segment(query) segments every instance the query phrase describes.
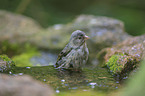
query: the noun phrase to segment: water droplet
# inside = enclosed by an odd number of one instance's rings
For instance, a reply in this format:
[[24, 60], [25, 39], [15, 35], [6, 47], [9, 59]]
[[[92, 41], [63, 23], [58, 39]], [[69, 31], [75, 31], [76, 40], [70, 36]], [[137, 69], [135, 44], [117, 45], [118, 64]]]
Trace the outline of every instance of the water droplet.
[[65, 86], [68, 86], [68, 84], [65, 84]]
[[65, 82], [65, 80], [63, 79], [60, 81]]
[[119, 81], [116, 81], [116, 83], [119, 83]]
[[11, 70], [9, 73], [10, 74], [12, 74]]
[[32, 67], [27, 67], [25, 68], [30, 69]]
[[90, 83], [88, 84], [93, 86], [97, 84], [98, 83]]
[[57, 90], [56, 89], [56, 93], [59, 93], [61, 91]]
[[19, 73], [19, 75], [23, 75], [23, 73]]
[[43, 81], [46, 81], [46, 79], [43, 79]]

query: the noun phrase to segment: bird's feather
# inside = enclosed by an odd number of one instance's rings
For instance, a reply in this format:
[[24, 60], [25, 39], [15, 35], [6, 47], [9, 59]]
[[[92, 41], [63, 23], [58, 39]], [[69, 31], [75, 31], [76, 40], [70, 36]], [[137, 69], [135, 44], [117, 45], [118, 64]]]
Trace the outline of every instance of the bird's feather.
[[67, 55], [69, 54], [67, 53], [71, 53], [69, 52], [73, 49], [68, 46], [70, 45], [66, 45], [66, 47], [59, 53], [56, 64], [55, 63], [56, 67], [60, 65], [60, 63], [61, 63], [63, 62], [59, 62], [63, 60], [61, 59]]

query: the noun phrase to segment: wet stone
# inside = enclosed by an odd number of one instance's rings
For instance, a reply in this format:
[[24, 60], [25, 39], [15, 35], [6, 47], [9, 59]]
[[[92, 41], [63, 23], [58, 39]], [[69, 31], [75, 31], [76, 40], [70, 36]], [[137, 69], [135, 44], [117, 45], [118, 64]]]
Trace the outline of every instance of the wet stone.
[[106, 53], [105, 54], [104, 56], [100, 55], [100, 56], [105, 57], [101, 59], [104, 59], [106, 64], [111, 72], [114, 74], [118, 74], [123, 78], [119, 78], [122, 79], [129, 73], [133, 70], [134, 70], [140, 66], [140, 60], [141, 62], [144, 58], [145, 54], [145, 35], [141, 35], [143, 36], [138, 36], [129, 38], [126, 40], [110, 48], [101, 49], [103, 50], [98, 54], [102, 54]]

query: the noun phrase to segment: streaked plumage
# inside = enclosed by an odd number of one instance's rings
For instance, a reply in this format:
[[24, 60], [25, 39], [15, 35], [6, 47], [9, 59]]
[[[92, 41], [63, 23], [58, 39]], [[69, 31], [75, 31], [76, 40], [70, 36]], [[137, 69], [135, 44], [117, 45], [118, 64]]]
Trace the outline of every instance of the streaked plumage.
[[72, 33], [69, 43], [66, 46], [60, 53], [58, 56], [57, 63], [56, 61], [55, 67], [59, 69], [63, 68], [66, 69], [72, 68], [73, 69], [81, 69], [81, 68], [85, 63], [86, 65], [86, 63], [88, 59], [89, 52], [85, 41], [88, 39], [88, 35], [87, 37], [84, 32], [79, 30], [77, 30]]

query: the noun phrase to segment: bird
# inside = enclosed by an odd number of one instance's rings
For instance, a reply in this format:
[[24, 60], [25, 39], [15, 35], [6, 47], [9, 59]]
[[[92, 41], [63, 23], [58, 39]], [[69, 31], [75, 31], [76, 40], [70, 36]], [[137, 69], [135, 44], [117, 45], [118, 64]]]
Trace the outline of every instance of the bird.
[[55, 68], [58, 69], [69, 69], [78, 70], [82, 69], [82, 68], [86, 63], [88, 59], [89, 51], [87, 47], [86, 40], [90, 39], [89, 38], [84, 32], [80, 30], [78, 30], [74, 31], [71, 35], [71, 37], [68, 44], [65, 47], [59, 54], [56, 62], [54, 65]]

